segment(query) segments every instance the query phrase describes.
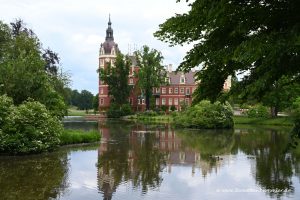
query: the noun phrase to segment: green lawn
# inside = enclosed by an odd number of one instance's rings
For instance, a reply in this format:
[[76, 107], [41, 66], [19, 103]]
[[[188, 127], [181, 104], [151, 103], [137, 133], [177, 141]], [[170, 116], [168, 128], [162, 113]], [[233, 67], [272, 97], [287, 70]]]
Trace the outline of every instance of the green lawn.
[[[239, 124], [258, 125], [265, 125], [284, 126], [293, 126], [293, 122], [291, 118], [292, 117], [287, 117], [267, 118], [250, 118], [246, 116], [234, 116], [233, 119], [235, 124]], [[139, 115], [133, 115], [125, 117], [130, 120], [135, 120], [145, 122], [149, 122], [168, 123], [172, 123], [173, 119], [172, 115], [159, 115], [155, 116]]]
[[244, 124], [261, 125], [270, 125], [287, 126], [291, 126], [293, 125], [293, 121], [292, 121], [291, 117], [285, 117], [267, 118], [250, 118], [246, 116], [234, 116], [233, 119], [235, 124]]
[[85, 116], [90, 114], [94, 114], [94, 110], [90, 109], [90, 111], [89, 109], [87, 114], [85, 110], [77, 110], [77, 108], [73, 107], [71, 108], [69, 108], [68, 111], [68, 116]]

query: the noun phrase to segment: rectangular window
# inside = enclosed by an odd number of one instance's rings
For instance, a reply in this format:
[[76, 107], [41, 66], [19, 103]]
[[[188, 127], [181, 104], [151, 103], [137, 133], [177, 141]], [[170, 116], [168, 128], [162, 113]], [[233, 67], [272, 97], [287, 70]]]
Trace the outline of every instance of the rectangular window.
[[174, 99], [170, 98], [169, 99], [169, 105], [172, 105], [173, 101], [172, 100]]
[[131, 77], [129, 80], [130, 85], [131, 84], [133, 84], [133, 79]]
[[178, 105], [178, 98], [174, 98], [174, 105]]
[[180, 93], [183, 94], [184, 94], [184, 88], [180, 88]]
[[183, 103], [184, 102], [184, 98], [180, 98], [180, 103]]
[[165, 105], [166, 103], [166, 99], [164, 98], [162, 98], [162, 105]]
[[166, 88], [162, 88], [162, 94], [166, 94]]
[[142, 104], [145, 104], [145, 99], [142, 99]]
[[160, 88], [156, 88], [156, 93], [160, 93]]
[[100, 105], [103, 105], [104, 103], [104, 99], [102, 97], [100, 100]]
[[159, 100], [161, 99], [157, 98], [156, 99], [156, 105], [159, 105]]
[[174, 91], [175, 94], [178, 94], [178, 88], [175, 88]]
[[100, 94], [101, 94], [105, 93], [103, 92], [103, 88], [100, 88]]
[[186, 90], [186, 94], [190, 95], [188, 94], [190, 94], [190, 89], [188, 87]]
[[172, 94], [173, 93], [173, 89], [171, 88], [169, 88], [169, 94]]
[[187, 97], [185, 100], [185, 104], [188, 105], [189, 105], [189, 99]]

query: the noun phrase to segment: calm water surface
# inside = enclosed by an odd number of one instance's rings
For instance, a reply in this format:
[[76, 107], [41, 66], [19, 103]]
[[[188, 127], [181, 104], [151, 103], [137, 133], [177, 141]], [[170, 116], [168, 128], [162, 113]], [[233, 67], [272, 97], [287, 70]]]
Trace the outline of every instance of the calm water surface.
[[234, 130], [214, 131], [200, 130], [202, 131], [173, 129], [170, 125], [147, 125], [115, 121], [103, 122], [99, 124], [78, 121], [74, 122], [66, 122], [65, 126], [69, 128], [98, 129], [102, 131], [102, 139], [100, 144], [82, 147], [70, 148], [63, 148], [54, 152], [40, 155], [17, 157], [0, 157], [0, 199], [59, 199], [63, 200], [102, 199], [120, 199], [129, 200], [140, 199], [171, 200], [226, 199], [300, 199], [300, 150], [285, 152], [288, 141], [288, 135], [289, 129], [276, 128], [238, 127]]

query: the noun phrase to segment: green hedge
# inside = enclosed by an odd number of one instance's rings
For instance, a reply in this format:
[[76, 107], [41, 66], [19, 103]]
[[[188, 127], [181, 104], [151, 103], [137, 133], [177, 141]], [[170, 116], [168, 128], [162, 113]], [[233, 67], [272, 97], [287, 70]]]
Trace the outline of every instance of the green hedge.
[[193, 128], [218, 129], [216, 128], [232, 128], [234, 124], [233, 121], [233, 113], [232, 108], [229, 103], [222, 104], [219, 102], [213, 103], [213, 104], [208, 101], [205, 100], [191, 107], [187, 108], [187, 110], [178, 114], [174, 117], [174, 122], [175, 126]]

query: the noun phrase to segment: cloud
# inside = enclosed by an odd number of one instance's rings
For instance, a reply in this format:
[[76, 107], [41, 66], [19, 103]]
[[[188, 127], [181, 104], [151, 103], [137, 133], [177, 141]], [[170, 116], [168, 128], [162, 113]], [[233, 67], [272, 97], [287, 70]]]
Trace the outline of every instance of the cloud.
[[64, 68], [72, 74], [73, 88], [79, 90], [86, 89], [96, 94], [98, 89], [98, 76], [96, 72], [98, 65], [98, 55], [100, 43], [104, 42], [108, 18], [108, 14], [111, 13], [112, 25], [114, 32], [115, 40], [123, 53], [128, 53], [130, 44], [132, 51], [134, 46], [140, 47], [145, 44], [164, 53], [165, 60], [165, 64], [172, 63], [175, 67], [180, 63], [186, 51], [186, 48], [180, 47], [170, 47], [166, 44], [155, 39], [152, 33], [158, 30], [158, 25], [162, 23], [168, 18], [174, 15], [174, 13], [182, 13], [188, 10], [185, 2], [176, 3], [175, 0], [153, 0], [149, 1], [129, 0], [125, 1], [113, 0], [108, 1], [102, 0], [91, 0], [87, 1], [81, 0], [45, 0], [41, 1], [33, 0], [0, 0], [1, 8], [0, 6], [1, 20], [8, 23], [17, 18], [23, 19], [27, 24], [39, 37], [45, 48], [49, 47], [59, 54]]

